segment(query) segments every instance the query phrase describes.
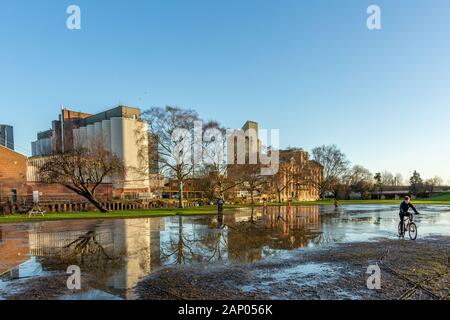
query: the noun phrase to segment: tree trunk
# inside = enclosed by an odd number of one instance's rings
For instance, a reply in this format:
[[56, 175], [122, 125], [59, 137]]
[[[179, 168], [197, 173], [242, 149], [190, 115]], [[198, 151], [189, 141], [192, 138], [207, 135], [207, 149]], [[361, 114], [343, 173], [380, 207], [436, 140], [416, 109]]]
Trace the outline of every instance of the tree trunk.
[[178, 197], [179, 201], [179, 208], [183, 208], [183, 181], [180, 181], [179, 184], [179, 193]]
[[281, 191], [278, 190], [277, 192], [278, 194], [278, 203], [281, 204], [282, 203], [281, 198]]
[[94, 196], [90, 194], [85, 194], [84, 197], [100, 211], [100, 212], [105, 213], [110, 212], [97, 200], [96, 200]]
[[254, 198], [253, 189], [251, 192], [251, 204], [254, 205]]

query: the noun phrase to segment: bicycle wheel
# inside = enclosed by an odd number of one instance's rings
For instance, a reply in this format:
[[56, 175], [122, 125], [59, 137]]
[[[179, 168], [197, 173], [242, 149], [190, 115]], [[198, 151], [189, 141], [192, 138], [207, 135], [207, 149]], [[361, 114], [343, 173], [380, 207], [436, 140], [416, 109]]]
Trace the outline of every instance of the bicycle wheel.
[[411, 240], [416, 240], [417, 236], [417, 227], [415, 223], [411, 222], [409, 225], [409, 236]]
[[403, 227], [404, 227], [402, 222], [399, 222], [398, 227], [398, 236], [401, 237], [402, 237], [404, 233], [403, 232]]

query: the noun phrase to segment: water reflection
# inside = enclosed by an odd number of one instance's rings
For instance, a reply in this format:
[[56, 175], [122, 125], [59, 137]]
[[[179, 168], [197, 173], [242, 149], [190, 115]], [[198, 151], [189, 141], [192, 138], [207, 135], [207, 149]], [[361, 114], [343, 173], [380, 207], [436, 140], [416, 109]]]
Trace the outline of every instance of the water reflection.
[[[283, 207], [248, 209], [238, 209], [234, 213], [222, 216], [176, 217], [100, 221], [86, 220], [0, 225], [0, 273], [4, 274], [0, 289], [11, 280], [10, 271], [14, 269], [18, 278], [54, 272], [64, 272], [69, 265], [79, 265], [83, 273], [88, 274], [94, 279], [95, 289], [128, 299], [133, 299], [133, 288], [142, 278], [156, 270], [171, 265], [229, 263], [252, 263], [271, 257], [284, 256], [301, 248], [309, 249], [334, 242], [367, 240], [379, 236], [395, 236], [396, 217], [393, 207], [387, 206], [343, 207], [337, 210], [329, 207], [310, 206], [289, 208]], [[437, 233], [450, 236], [449, 207], [422, 208], [424, 215], [417, 219], [421, 235]]]

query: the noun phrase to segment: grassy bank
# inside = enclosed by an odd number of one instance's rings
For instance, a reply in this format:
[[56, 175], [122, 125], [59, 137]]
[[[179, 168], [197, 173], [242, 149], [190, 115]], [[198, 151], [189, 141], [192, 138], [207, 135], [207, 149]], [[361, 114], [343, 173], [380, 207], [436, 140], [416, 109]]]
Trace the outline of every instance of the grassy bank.
[[79, 212], [57, 213], [45, 213], [44, 216], [36, 215], [30, 217], [26, 214], [4, 215], [6, 216], [0, 215], [0, 223], [34, 222], [39, 221], [65, 220], [68, 219], [115, 219], [138, 218], [156, 217], [165, 216], [172, 216], [181, 215], [185, 216], [194, 215], [208, 215], [217, 213], [217, 208], [214, 206], [204, 206], [206, 207], [184, 208], [185, 209], [173, 208], [151, 209], [143, 210], [113, 211], [108, 213], [92, 212]]
[[[206, 207], [183, 208], [185, 209], [171, 208], [120, 211], [115, 211], [107, 213], [93, 212], [81, 212], [59, 213], [47, 213], [43, 216], [36, 215], [31, 217], [27, 215], [0, 215], [0, 223], [9, 223], [26, 222], [45, 221], [75, 219], [116, 219], [139, 218], [166, 216], [187, 215], [209, 215], [216, 214], [217, 210], [216, 206], [205, 206]], [[338, 205], [399, 205], [401, 200], [341, 200]], [[450, 205], [450, 200], [440, 200], [447, 198], [435, 197], [436, 198], [414, 200], [412, 204], [419, 205]], [[334, 205], [334, 200], [319, 200], [321, 201], [303, 202], [295, 202], [291, 205], [295, 206]], [[251, 205], [227, 205], [225, 208], [226, 211], [242, 207], [251, 207]], [[280, 204], [274, 203], [270, 203], [269, 206], [279, 206]], [[256, 208], [262, 204], [255, 204]], [[284, 207], [287, 203], [282, 203]]]
[[436, 201], [446, 201], [450, 202], [450, 193], [447, 193], [443, 194], [425, 199], [423, 200]]

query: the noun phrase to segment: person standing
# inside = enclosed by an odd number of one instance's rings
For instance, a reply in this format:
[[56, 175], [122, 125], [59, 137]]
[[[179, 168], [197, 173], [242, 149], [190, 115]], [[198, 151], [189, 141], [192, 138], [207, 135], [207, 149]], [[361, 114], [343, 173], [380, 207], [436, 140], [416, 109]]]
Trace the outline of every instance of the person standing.
[[223, 197], [219, 197], [218, 202], [217, 200], [218, 214], [218, 228], [222, 228], [223, 224], [223, 215], [224, 205], [224, 201]]

